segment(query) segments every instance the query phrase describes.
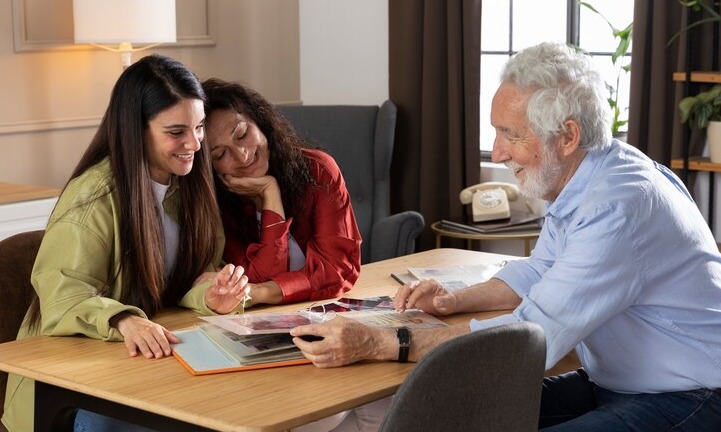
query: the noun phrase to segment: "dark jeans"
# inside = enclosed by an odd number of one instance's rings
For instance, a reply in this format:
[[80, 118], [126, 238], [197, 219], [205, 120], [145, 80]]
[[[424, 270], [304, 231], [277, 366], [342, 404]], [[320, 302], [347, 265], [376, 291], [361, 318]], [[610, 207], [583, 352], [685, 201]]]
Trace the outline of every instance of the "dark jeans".
[[89, 411], [78, 409], [76, 415], [74, 427], [74, 432], [155, 432], [153, 430], [117, 419], [99, 414]]
[[608, 391], [589, 381], [585, 372], [581, 369], [577, 371], [544, 379], [539, 427], [544, 432], [626, 432], [658, 432], [662, 431], [715, 432], [721, 431], [721, 394], [708, 389], [704, 389], [656, 394], [627, 394]]

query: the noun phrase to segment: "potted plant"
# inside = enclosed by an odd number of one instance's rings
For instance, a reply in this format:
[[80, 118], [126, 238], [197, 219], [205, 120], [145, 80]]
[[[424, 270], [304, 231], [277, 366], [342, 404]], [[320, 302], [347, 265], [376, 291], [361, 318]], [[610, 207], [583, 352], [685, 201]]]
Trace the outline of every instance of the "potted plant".
[[682, 99], [679, 103], [679, 109], [681, 116], [681, 122], [686, 123], [692, 128], [707, 129], [707, 139], [709, 150], [710, 160], [714, 163], [721, 163], [721, 84], [717, 84], [708, 90], [699, 93], [694, 96], [689, 96]]

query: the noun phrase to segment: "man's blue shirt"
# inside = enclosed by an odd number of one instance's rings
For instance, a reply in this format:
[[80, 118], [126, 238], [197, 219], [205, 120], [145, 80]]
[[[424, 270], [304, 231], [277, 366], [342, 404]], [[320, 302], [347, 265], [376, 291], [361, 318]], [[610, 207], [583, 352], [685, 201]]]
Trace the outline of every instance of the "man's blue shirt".
[[[589, 377], [603, 388], [619, 392], [650, 393], [721, 387], [721, 256], [709, 227], [681, 181], [667, 168], [653, 161], [632, 146], [615, 141], [604, 149], [590, 151], [556, 200], [548, 205], [544, 226], [531, 257], [510, 263], [494, 276], [505, 281], [523, 300], [513, 313], [515, 319], [536, 322], [544, 328], [548, 346], [547, 367], [551, 367], [574, 347]], [[485, 321], [471, 321], [474, 330], [510, 320], [507, 316]]]

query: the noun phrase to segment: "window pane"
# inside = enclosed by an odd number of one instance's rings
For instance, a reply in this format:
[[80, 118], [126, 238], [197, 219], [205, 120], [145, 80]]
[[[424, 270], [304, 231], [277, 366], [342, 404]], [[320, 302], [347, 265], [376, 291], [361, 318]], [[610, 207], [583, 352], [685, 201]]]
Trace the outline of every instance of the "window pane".
[[[582, 6], [581, 8], [579, 42], [581, 48], [590, 52], [614, 52], [618, 42], [614, 37], [612, 29], [606, 21], [598, 14]], [[626, 28], [633, 20], [633, 3], [626, 0], [604, 0], [593, 3], [594, 8], [606, 18], [614, 28], [621, 30]]]
[[[609, 56], [594, 56], [593, 61], [597, 69], [601, 73], [603, 78], [607, 85], [613, 87], [614, 89], [618, 88], [618, 92], [617, 103], [620, 110], [619, 120], [628, 120], [629, 93], [630, 75], [618, 67], [614, 67]], [[620, 131], [627, 131], [627, 126], [620, 127]], [[609, 91], [608, 97], [612, 96]]]
[[485, 1], [482, 6], [481, 45], [482, 51], [509, 51], [510, 41], [510, 27], [509, 23], [510, 7], [509, 0]]
[[517, 51], [536, 44], [542, 41], [566, 41], [566, 24], [567, 0], [513, 0], [513, 50]]
[[509, 57], [506, 55], [495, 55], [489, 54], [481, 56], [481, 78], [480, 101], [480, 134], [481, 150], [492, 150], [493, 142], [495, 138], [495, 131], [491, 125], [490, 119], [491, 103], [493, 97], [500, 83], [500, 73], [503, 66]]

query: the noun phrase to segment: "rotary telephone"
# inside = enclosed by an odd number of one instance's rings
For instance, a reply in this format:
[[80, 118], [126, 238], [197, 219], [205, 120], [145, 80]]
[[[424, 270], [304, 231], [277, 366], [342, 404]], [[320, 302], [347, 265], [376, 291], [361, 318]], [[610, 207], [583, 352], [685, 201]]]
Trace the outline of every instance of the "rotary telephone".
[[518, 187], [514, 184], [501, 182], [487, 182], [471, 186], [462, 190], [459, 197], [462, 204], [472, 204], [473, 222], [479, 222], [509, 218], [511, 214], [509, 202], [518, 199], [519, 193]]

